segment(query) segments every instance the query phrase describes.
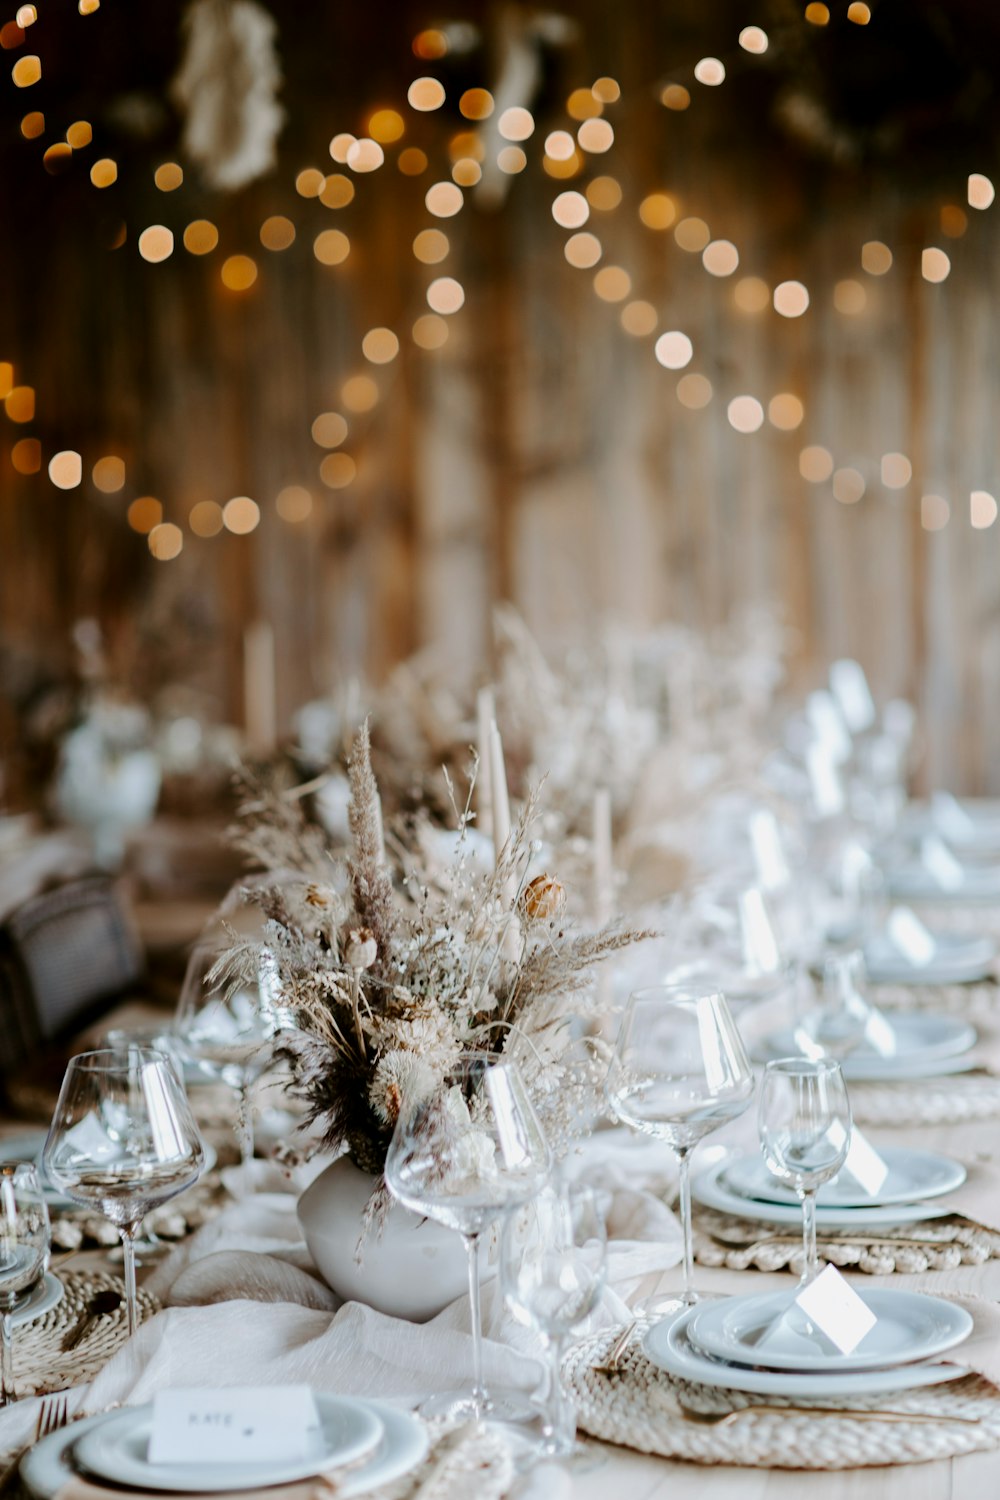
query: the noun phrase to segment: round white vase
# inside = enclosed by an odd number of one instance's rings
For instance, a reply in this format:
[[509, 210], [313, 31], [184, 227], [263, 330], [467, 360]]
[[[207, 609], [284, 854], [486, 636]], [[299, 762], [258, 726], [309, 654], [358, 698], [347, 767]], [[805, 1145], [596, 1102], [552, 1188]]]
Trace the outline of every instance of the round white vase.
[[393, 1203], [380, 1236], [373, 1229], [366, 1238], [359, 1263], [357, 1253], [364, 1213], [377, 1179], [356, 1167], [347, 1157], [341, 1157], [321, 1172], [298, 1200], [297, 1212], [311, 1256], [325, 1283], [340, 1297], [367, 1305], [378, 1311], [415, 1322], [427, 1321], [468, 1290], [468, 1261], [461, 1237], [455, 1232]]

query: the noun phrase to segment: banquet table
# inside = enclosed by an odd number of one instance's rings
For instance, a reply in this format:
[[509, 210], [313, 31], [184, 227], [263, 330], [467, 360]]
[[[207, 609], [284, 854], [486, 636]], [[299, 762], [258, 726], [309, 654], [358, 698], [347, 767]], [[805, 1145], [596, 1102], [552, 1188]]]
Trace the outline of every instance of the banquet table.
[[[725, 1500], [755, 1500], [759, 1497], [790, 1496], [806, 1484], [814, 1500], [903, 1500], [941, 1500], [954, 1496], [985, 1496], [1000, 1493], [1000, 1450], [969, 1455], [946, 1461], [827, 1472], [715, 1466], [677, 1462], [587, 1440], [594, 1463], [568, 1473], [548, 1465], [536, 1472], [533, 1482], [517, 1480], [511, 1494], [572, 1495], [577, 1500], [602, 1500], [610, 1494], [626, 1494], [638, 1500], [721, 1497]], [[945, 1294], [975, 1294], [1000, 1302], [1000, 1260], [990, 1260], [981, 1265], [912, 1275], [896, 1274], [886, 1277], [860, 1275], [850, 1278], [861, 1292], [878, 1284]], [[991, 1123], [978, 1123], [868, 1132], [875, 1145], [906, 1144], [937, 1150], [965, 1160], [990, 1159], [997, 1130]], [[711, 1296], [789, 1288], [789, 1273], [720, 1270], [696, 1266], [698, 1289]], [[620, 1289], [634, 1297], [679, 1288], [680, 1272], [678, 1268], [666, 1272], [648, 1274]], [[99, 1267], [107, 1262], [101, 1251], [91, 1250], [73, 1259], [72, 1264]], [[746, 1141], [746, 1122], [730, 1129]], [[659, 1150], [642, 1143], [645, 1159]]]

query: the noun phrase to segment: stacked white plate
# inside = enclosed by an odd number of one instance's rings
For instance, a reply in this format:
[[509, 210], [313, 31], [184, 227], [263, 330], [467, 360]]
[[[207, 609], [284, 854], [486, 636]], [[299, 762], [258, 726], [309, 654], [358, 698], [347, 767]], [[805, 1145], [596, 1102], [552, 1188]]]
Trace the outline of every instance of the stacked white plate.
[[993, 976], [997, 957], [997, 944], [992, 938], [942, 933], [935, 935], [933, 955], [924, 963], [914, 963], [894, 944], [888, 935], [877, 936], [864, 945], [865, 966], [870, 982], [879, 984], [944, 985], [974, 983]]
[[[805, 1400], [857, 1396], [945, 1383], [968, 1373], [963, 1367], [939, 1359], [964, 1341], [972, 1331], [973, 1319], [961, 1306], [924, 1294], [880, 1288], [865, 1291], [864, 1300], [876, 1317], [875, 1324], [850, 1354], [841, 1353], [811, 1325], [800, 1309], [793, 1309], [794, 1290], [750, 1295], [699, 1302], [675, 1319], [653, 1325], [644, 1339], [644, 1350], [652, 1362], [677, 1376], [711, 1386]], [[783, 1316], [787, 1321], [780, 1338], [771, 1340], [764, 1337]]]
[[[868, 1194], [845, 1172], [820, 1188], [817, 1199], [817, 1226], [823, 1231], [867, 1231], [946, 1217], [954, 1211], [936, 1201], [961, 1186], [967, 1174], [962, 1164], [934, 1153], [905, 1147], [882, 1147], [879, 1152], [889, 1172], [879, 1192]], [[771, 1174], [761, 1156], [734, 1156], [725, 1158], [696, 1175], [692, 1183], [692, 1197], [705, 1206], [744, 1220], [800, 1228], [802, 1210], [794, 1193]]]
[[152, 1405], [122, 1409], [73, 1423], [37, 1443], [23, 1458], [19, 1473], [28, 1491], [42, 1500], [52, 1500], [74, 1474], [90, 1477], [150, 1493], [220, 1493], [266, 1488], [322, 1474], [335, 1482], [337, 1497], [353, 1497], [390, 1483], [410, 1472], [426, 1455], [428, 1444], [424, 1427], [414, 1416], [384, 1404], [314, 1392], [323, 1439], [320, 1456], [294, 1462], [249, 1463], [150, 1464], [147, 1451], [152, 1422]]
[[[932, 1014], [881, 1012], [892, 1027], [896, 1049], [890, 1053], [878, 1053], [865, 1038], [841, 1062], [843, 1074], [848, 1081], [901, 1081], [948, 1075], [966, 1071], [976, 1064], [971, 1052], [977, 1041], [976, 1029], [966, 1022], [952, 1017]], [[770, 1034], [760, 1048], [761, 1060], [799, 1055], [803, 1050], [796, 1040], [794, 1029]]]

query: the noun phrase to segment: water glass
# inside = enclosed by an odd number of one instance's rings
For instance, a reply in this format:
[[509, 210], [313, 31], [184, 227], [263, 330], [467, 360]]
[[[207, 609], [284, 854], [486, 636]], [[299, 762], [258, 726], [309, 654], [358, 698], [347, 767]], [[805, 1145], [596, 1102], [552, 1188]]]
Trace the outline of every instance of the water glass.
[[561, 1381], [561, 1363], [567, 1340], [589, 1316], [599, 1300], [605, 1281], [606, 1231], [600, 1199], [592, 1188], [575, 1184], [552, 1184], [522, 1209], [507, 1218], [502, 1229], [500, 1260], [501, 1282], [506, 1304], [517, 1321], [540, 1332], [549, 1358], [549, 1388], [538, 1457], [566, 1456], [575, 1452], [576, 1414]]
[[809, 1059], [799, 1057], [773, 1060], [766, 1065], [758, 1102], [758, 1121], [761, 1149], [770, 1172], [794, 1189], [802, 1204], [804, 1263], [801, 1284], [809, 1283], [817, 1275], [816, 1219], [816, 1195], [819, 1188], [834, 1177], [843, 1166], [849, 1150], [852, 1125], [851, 1109], [846, 1086], [838, 1061], [831, 1058]]
[[44, 1275], [48, 1262], [50, 1243], [49, 1217], [37, 1171], [32, 1163], [0, 1162], [0, 1408], [15, 1400], [13, 1372], [13, 1330], [12, 1317], [21, 1301]]

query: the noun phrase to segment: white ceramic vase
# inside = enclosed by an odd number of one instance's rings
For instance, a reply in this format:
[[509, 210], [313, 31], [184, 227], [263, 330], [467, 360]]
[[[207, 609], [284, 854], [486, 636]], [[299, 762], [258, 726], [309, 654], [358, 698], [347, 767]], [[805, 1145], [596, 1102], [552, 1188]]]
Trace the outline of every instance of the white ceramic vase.
[[373, 1231], [366, 1240], [358, 1263], [357, 1252], [365, 1209], [377, 1179], [356, 1167], [347, 1157], [341, 1157], [323, 1170], [298, 1200], [297, 1212], [312, 1259], [327, 1285], [344, 1300], [353, 1300], [390, 1315], [416, 1322], [426, 1322], [467, 1291], [467, 1257], [460, 1235], [393, 1203], [380, 1237]]

